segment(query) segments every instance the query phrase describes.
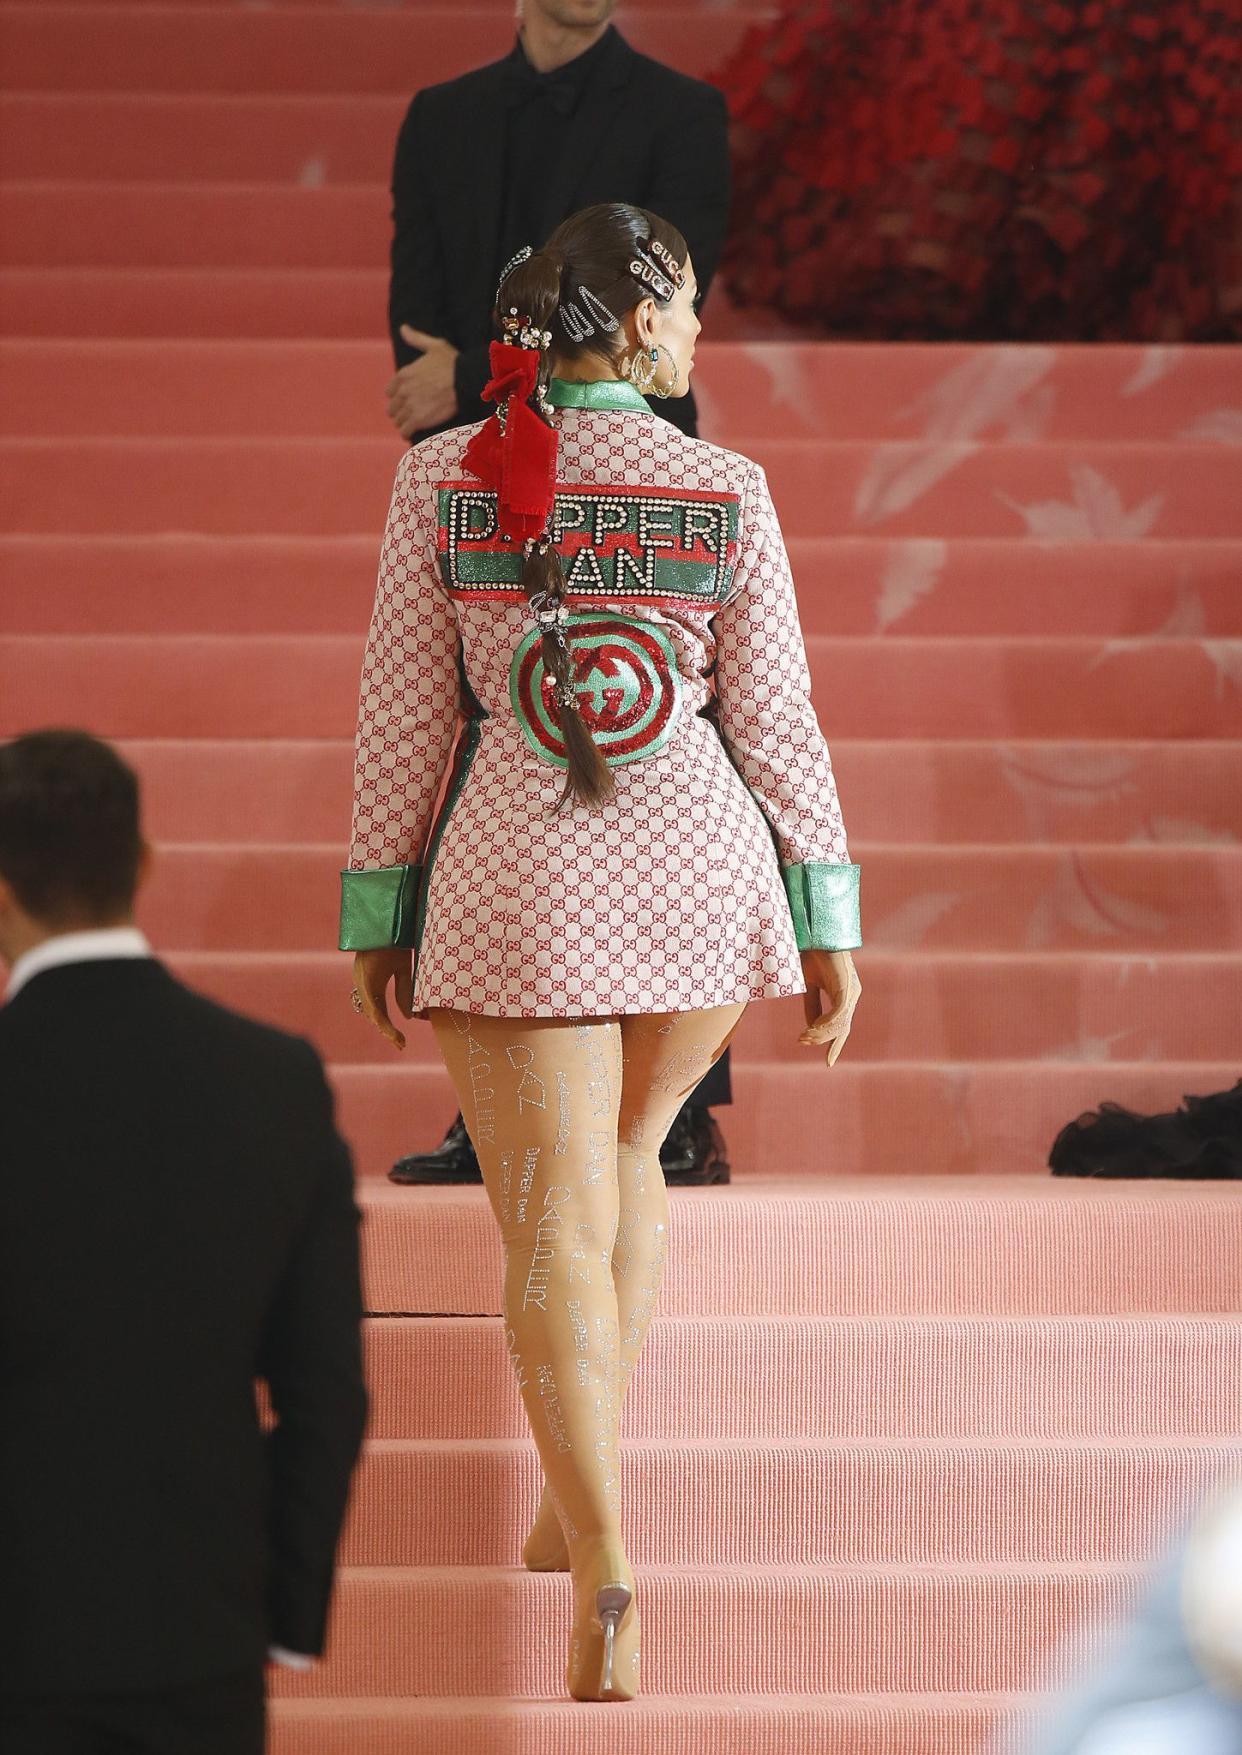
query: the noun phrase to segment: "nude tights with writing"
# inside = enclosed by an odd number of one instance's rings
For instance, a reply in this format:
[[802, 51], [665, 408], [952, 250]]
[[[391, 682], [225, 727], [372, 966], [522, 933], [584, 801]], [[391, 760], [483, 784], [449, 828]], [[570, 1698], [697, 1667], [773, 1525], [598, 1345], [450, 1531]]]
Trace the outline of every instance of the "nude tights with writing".
[[658, 1299], [667, 1243], [667, 1206], [658, 1151], [682, 1102], [727, 1044], [745, 1008], [734, 1006], [677, 1014], [647, 1014], [600, 1020], [502, 1019], [435, 1009], [430, 1018], [471, 1134], [504, 1247], [504, 1306], [507, 1344], [543, 1467], [571, 1553], [586, 1545], [621, 1551], [618, 1411]]

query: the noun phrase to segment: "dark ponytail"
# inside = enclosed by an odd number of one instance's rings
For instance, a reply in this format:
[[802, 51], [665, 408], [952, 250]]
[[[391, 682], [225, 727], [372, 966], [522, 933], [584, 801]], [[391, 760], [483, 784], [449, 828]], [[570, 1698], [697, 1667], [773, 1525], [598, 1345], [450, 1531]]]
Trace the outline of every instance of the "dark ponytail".
[[[666, 273], [668, 265], [684, 265], [688, 250], [683, 235], [655, 213], [623, 203], [605, 203], [577, 212], [559, 226], [543, 248], [518, 261], [498, 288], [495, 316], [498, 333], [512, 315], [529, 320], [529, 328], [552, 336], [552, 347], [543, 349], [537, 386], [529, 406], [547, 422], [544, 403], [554, 357], [567, 361], [591, 354], [619, 367], [625, 339], [619, 319], [647, 296], [666, 306], [675, 290]], [[553, 701], [566, 752], [569, 773], [556, 810], [576, 798], [595, 806], [615, 795], [615, 779], [575, 704], [572, 655], [557, 612], [563, 611], [566, 583], [562, 562], [547, 532], [528, 546], [521, 584], [543, 627], [542, 652], [544, 671], [553, 683]], [[648, 260], [653, 284], [640, 281], [633, 272], [636, 258]], [[603, 322], [584, 325], [575, 303]]]
[[[580, 714], [575, 700], [572, 656], [561, 625], [553, 618], [563, 608], [566, 582], [560, 557], [547, 536], [529, 544], [521, 581], [526, 596], [544, 618], [541, 651], [545, 673], [551, 679], [555, 714], [564, 742], [568, 767], [567, 780], [556, 807], [559, 812], [575, 797], [590, 805], [600, 805], [615, 794], [615, 779]], [[500, 326], [513, 307], [536, 330], [549, 330], [560, 300], [565, 258], [561, 252], [544, 248], [522, 261], [507, 277], [498, 291], [496, 315]], [[541, 418], [546, 418], [539, 406], [539, 393], [546, 391], [551, 362], [545, 349], [536, 396], [530, 402]]]
[[545, 538], [530, 544], [522, 575], [522, 587], [543, 621], [541, 652], [545, 673], [551, 679], [554, 708], [565, 746], [568, 768], [567, 781], [556, 807], [558, 812], [575, 796], [590, 805], [600, 805], [615, 793], [615, 779], [576, 706], [571, 649], [560, 625], [553, 619], [564, 603], [565, 577], [559, 553]]

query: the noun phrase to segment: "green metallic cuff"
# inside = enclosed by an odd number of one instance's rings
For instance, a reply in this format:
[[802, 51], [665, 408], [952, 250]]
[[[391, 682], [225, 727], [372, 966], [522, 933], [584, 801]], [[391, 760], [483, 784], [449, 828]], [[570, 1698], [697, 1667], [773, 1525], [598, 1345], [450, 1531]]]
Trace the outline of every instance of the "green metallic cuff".
[[860, 867], [855, 864], [806, 863], [786, 865], [782, 869], [799, 950], [854, 950], [862, 945], [860, 918]]
[[415, 940], [415, 906], [420, 867], [405, 865], [379, 869], [346, 870], [341, 873], [340, 950], [356, 951], [388, 947], [413, 947]]

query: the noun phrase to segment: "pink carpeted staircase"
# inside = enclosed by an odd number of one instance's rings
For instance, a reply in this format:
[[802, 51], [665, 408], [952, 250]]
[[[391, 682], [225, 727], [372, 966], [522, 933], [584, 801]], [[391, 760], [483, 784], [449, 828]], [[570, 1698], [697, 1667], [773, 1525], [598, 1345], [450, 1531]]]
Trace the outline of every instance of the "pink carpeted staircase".
[[[630, 1527], [646, 1603], [647, 1693], [624, 1711], [572, 1706], [560, 1696], [568, 1585], [514, 1568], [537, 1481], [498, 1327], [497, 1248], [481, 1190], [394, 1190], [381, 1176], [394, 1155], [436, 1139], [453, 1106], [424, 1027], [398, 1060], [349, 1011], [347, 964], [332, 950], [359, 662], [397, 442], [383, 419], [386, 168], [411, 90], [505, 50], [508, 6], [83, 2], [0, 5], [0, 471], [0, 732], [73, 721], [120, 740], [141, 769], [159, 859], [142, 920], [178, 970], [208, 992], [313, 1036], [330, 1063], [364, 1188], [373, 1425], [347, 1537], [331, 1659], [308, 1679], [278, 1679], [277, 1755], [865, 1755], [975, 1755], [1041, 1676], [1064, 1674], [1066, 1633], [1097, 1628], [1133, 1595], [1142, 1563], [1188, 1502], [1236, 1459], [1240, 1202], [1228, 1187], [1060, 1186], [1040, 1173], [1056, 1128], [1103, 1097], [1158, 1108], [1237, 1078], [1242, 1007], [1242, 517], [1237, 509], [1242, 367], [1228, 350], [811, 346], [778, 340], [713, 298], [697, 381], [707, 434], [765, 463], [790, 540], [821, 709], [865, 886], [864, 999], [847, 1057], [831, 1074], [796, 1044], [800, 1004], [755, 1007], [738, 1042], [731, 1189], [676, 1195], [666, 1297], [625, 1415]], [[622, 21], [636, 43], [694, 72], [719, 64], [761, 5], [630, 3]]]

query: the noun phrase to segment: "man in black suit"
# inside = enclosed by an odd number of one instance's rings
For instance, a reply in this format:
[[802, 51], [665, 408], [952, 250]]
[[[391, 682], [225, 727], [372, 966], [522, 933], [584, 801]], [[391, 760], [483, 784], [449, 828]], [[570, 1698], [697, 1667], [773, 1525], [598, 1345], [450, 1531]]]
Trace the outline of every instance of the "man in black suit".
[[[109, 747], [79, 732], [42, 732], [0, 746], [0, 956], [12, 969], [0, 1029], [0, 1748], [9, 1755], [257, 1755], [264, 1748], [264, 1665], [270, 1658], [303, 1666], [322, 1650], [339, 1531], [364, 1421], [357, 1221], [349, 1153], [337, 1133], [321, 1065], [310, 1045], [221, 1009], [177, 983], [133, 927], [133, 895], [146, 864], [135, 776]], [[255, 1379], [265, 1380], [275, 1417], [266, 1431], [256, 1408]]]
[[[389, 388], [390, 415], [406, 438], [448, 425], [477, 421], [492, 411], [479, 398], [487, 378], [495, 292], [501, 266], [524, 244], [538, 245], [572, 212], [601, 201], [626, 201], [658, 212], [680, 229], [690, 248], [700, 289], [706, 294], [719, 258], [728, 217], [729, 169], [726, 107], [718, 90], [636, 53], [609, 22], [617, 0], [526, 0], [519, 41], [505, 59], [414, 96], [398, 138], [392, 181], [394, 230], [388, 318], [398, 370]], [[686, 433], [696, 431], [693, 395], [652, 405]]]
[[[496, 286], [503, 265], [523, 244], [539, 245], [568, 214], [601, 201], [626, 201], [659, 213], [681, 230], [691, 250], [699, 286], [705, 293], [716, 269], [729, 213], [729, 162], [726, 107], [719, 91], [636, 53], [610, 23], [617, 0], [526, 0], [518, 43], [503, 60], [414, 96], [398, 138], [392, 181], [394, 230], [388, 319], [398, 371], [388, 387], [389, 414], [403, 436], [416, 440], [441, 427], [478, 421], [492, 411], [483, 401]], [[709, 1106], [730, 1102], [728, 1056], [715, 1066], [676, 1121], [661, 1156], [671, 1184], [727, 1181], [730, 1167]], [[472, 1146], [459, 1116], [441, 1147], [399, 1160], [389, 1175], [397, 1182], [481, 1181]], [[652, 402], [652, 410], [692, 435], [697, 431], [694, 397]]]

